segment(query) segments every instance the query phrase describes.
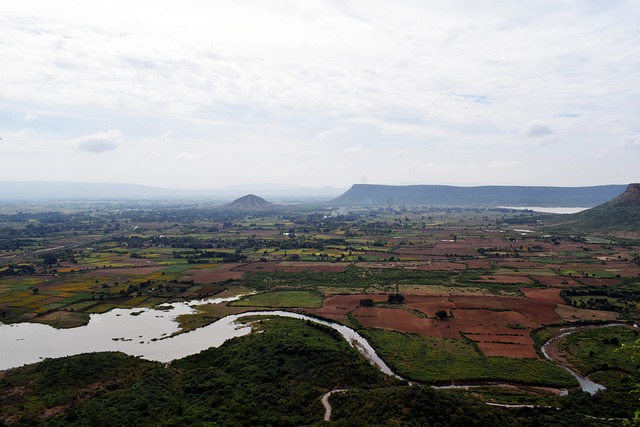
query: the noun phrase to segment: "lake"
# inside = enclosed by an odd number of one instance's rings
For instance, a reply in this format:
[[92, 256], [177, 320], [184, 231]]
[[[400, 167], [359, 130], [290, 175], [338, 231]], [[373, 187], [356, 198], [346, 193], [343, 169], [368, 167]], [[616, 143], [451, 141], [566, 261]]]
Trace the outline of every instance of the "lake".
[[565, 214], [571, 214], [580, 212], [591, 208], [587, 207], [543, 207], [529, 206], [523, 207], [503, 206], [499, 206], [499, 208], [518, 210], [529, 210], [542, 213]]

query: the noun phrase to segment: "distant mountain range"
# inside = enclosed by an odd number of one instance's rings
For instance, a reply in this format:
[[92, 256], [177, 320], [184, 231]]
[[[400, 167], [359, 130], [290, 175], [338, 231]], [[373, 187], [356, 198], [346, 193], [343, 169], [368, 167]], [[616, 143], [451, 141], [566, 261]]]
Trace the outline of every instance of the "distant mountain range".
[[355, 184], [345, 193], [329, 202], [336, 206], [378, 206], [399, 205], [466, 206], [526, 206], [549, 207], [591, 207], [605, 202], [621, 194], [625, 189], [627, 185], [610, 185], [583, 187], [506, 186], [488, 186], [464, 187], [441, 185], [414, 185], [400, 186]]
[[203, 190], [184, 189], [176, 190], [150, 186], [131, 184], [105, 183], [51, 182], [25, 181], [0, 181], [0, 200], [50, 200], [89, 199], [93, 200], [110, 199], [166, 199], [209, 198], [218, 199], [222, 201], [231, 200], [248, 193], [258, 193], [264, 196], [290, 202], [329, 200], [343, 193], [347, 188], [323, 187], [307, 187], [295, 185], [277, 184], [250, 184], [234, 185]]
[[102, 183], [58, 182], [5, 181], [0, 183], [0, 199], [7, 200], [17, 200], [36, 199], [40, 200], [83, 199], [152, 199], [180, 197], [180, 192], [162, 188], [132, 184]]
[[258, 194], [278, 203], [322, 203], [334, 206], [377, 206], [400, 205], [445, 206], [529, 206], [552, 207], [592, 207], [610, 200], [623, 193], [627, 185], [611, 185], [584, 187], [551, 187], [495, 186], [464, 187], [440, 185], [413, 185], [399, 186], [356, 184], [347, 190], [333, 187], [309, 187], [280, 184], [251, 184], [235, 185], [205, 190], [175, 190], [157, 187], [131, 184], [54, 182], [0, 181], [0, 200], [141, 200], [207, 198], [217, 200], [222, 203], [250, 193]]

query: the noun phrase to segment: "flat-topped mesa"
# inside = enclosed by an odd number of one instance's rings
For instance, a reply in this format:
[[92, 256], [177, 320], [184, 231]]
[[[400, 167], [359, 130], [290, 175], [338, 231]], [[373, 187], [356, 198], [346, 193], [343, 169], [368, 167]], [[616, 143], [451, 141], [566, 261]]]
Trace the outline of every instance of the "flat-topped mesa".
[[582, 187], [509, 186], [490, 186], [464, 187], [444, 185], [411, 185], [399, 186], [364, 184], [355, 184], [349, 190], [330, 202], [333, 206], [387, 206], [391, 205], [472, 206], [535, 206], [558, 207], [592, 207], [603, 203], [623, 193], [626, 185], [613, 185]]
[[276, 207], [278, 205], [268, 202], [262, 198], [253, 194], [248, 194], [229, 203], [223, 206], [223, 208], [228, 209], [242, 211], [251, 211], [271, 209]]

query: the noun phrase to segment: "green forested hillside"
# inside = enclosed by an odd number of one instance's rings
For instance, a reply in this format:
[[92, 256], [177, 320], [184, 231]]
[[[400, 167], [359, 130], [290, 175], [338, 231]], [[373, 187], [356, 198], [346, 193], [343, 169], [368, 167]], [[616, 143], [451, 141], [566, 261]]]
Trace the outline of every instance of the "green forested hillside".
[[319, 398], [333, 388], [385, 387], [397, 382], [373, 367], [330, 328], [320, 328], [298, 320], [277, 318], [263, 323], [265, 332], [229, 341], [219, 348], [213, 348], [167, 365], [142, 360], [118, 353], [94, 353], [47, 361], [6, 372], [0, 380], [0, 425], [137, 425], [305, 425], [322, 419], [324, 411]]
[[624, 193], [614, 199], [590, 209], [574, 214], [558, 217], [552, 222], [563, 226], [573, 230], [603, 232], [615, 231], [620, 232], [640, 232], [640, 184], [630, 184], [627, 188]]
[[[412, 386], [380, 373], [331, 329], [295, 319], [274, 318], [270, 319], [252, 319], [262, 332], [231, 340], [219, 348], [213, 348], [169, 364], [146, 361], [119, 353], [93, 353], [46, 361], [0, 373], [0, 425], [33, 426], [230, 426], [284, 426], [327, 425], [320, 399], [323, 394], [333, 389], [349, 389], [346, 393], [334, 394], [331, 399], [334, 409], [333, 424], [343, 426], [397, 425], [420, 426], [434, 425], [443, 426], [476, 425], [480, 426], [563, 425], [596, 426], [610, 423], [580, 415], [572, 410], [514, 408], [510, 409], [489, 406], [459, 391], [441, 391], [422, 386]], [[569, 406], [581, 411], [590, 403], [579, 395], [570, 397]]]

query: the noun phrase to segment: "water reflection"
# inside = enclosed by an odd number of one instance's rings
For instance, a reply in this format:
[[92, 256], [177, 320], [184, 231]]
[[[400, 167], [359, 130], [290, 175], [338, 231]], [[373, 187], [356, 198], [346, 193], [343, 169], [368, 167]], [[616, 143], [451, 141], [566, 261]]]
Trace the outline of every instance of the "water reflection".
[[[193, 301], [186, 303], [174, 303], [169, 310], [163, 310], [147, 308], [139, 309], [115, 309], [103, 314], [91, 314], [89, 323], [85, 326], [69, 329], [56, 329], [48, 325], [28, 323], [6, 325], [0, 323], [0, 370], [36, 362], [46, 358], [54, 358], [89, 352], [108, 351], [118, 351], [155, 360], [164, 360], [163, 356], [166, 351], [170, 355], [179, 340], [183, 346], [184, 338], [161, 339], [179, 331], [175, 318], [180, 315], [195, 312], [193, 306], [206, 303], [219, 303], [237, 300], [240, 296], [235, 297]], [[220, 345], [224, 340], [220, 342], [212, 337], [211, 341]], [[199, 348], [192, 352], [198, 352], [204, 348]]]

